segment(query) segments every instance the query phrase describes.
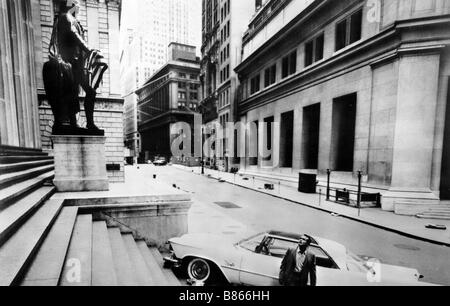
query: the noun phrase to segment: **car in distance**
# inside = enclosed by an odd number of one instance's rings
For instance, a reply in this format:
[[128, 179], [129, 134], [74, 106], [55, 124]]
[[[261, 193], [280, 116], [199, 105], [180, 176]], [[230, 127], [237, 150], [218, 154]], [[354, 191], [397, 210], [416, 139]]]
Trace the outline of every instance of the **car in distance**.
[[158, 157], [154, 159], [153, 165], [156, 166], [166, 166], [168, 163], [166, 158], [164, 157]]
[[[257, 286], [279, 286], [279, 273], [282, 260], [289, 248], [296, 248], [301, 235], [277, 231], [267, 231], [239, 241], [218, 235], [208, 234], [188, 234], [178, 238], [169, 239], [170, 248], [172, 255], [165, 258], [166, 267], [169, 266], [181, 269], [186, 272], [189, 279], [196, 282], [208, 284], [219, 279], [229, 284]], [[415, 269], [383, 264], [373, 261], [367, 261], [351, 252], [343, 245], [333, 241], [317, 237], [308, 236], [313, 240], [309, 250], [316, 256], [317, 266], [317, 286], [410, 286], [432, 285], [419, 281], [423, 276]]]

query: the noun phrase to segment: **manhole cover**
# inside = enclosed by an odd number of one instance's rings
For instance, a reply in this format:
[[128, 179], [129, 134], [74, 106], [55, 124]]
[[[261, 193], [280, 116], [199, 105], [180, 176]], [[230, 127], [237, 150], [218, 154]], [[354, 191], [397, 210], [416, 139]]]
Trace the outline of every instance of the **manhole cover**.
[[421, 249], [417, 247], [409, 245], [399, 244], [398, 244], [393, 245], [397, 248], [405, 250], [414, 251], [420, 251]]
[[241, 207], [233, 203], [229, 202], [215, 202], [216, 205], [218, 205], [223, 208], [228, 209], [237, 209], [241, 208]]

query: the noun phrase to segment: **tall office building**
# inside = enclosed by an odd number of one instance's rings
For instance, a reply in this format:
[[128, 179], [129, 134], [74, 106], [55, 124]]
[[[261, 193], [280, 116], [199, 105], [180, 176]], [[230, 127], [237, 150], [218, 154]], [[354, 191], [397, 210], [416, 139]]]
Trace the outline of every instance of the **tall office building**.
[[134, 156], [138, 155], [140, 145], [137, 127], [140, 116], [137, 110], [137, 101], [135, 93], [136, 89], [140, 87], [168, 61], [167, 47], [172, 42], [195, 46], [199, 51], [201, 42], [201, 0], [124, 0], [122, 4], [121, 29], [121, 70], [122, 90], [125, 100], [125, 119], [124, 130], [127, 146]]
[[[261, 1], [211, 0], [203, 0], [202, 5], [202, 54], [201, 77], [203, 99], [201, 105], [204, 123], [218, 122], [224, 126], [226, 122], [236, 122], [236, 98], [239, 81], [234, 69], [241, 62], [241, 55], [242, 37], [252, 16], [255, 12], [255, 9], [261, 5]], [[237, 160], [225, 158], [230, 153], [227, 149], [228, 143], [226, 138], [217, 142], [213, 153], [208, 152], [209, 156], [215, 155], [214, 162], [219, 169], [227, 171], [232, 168], [233, 164], [240, 164]]]

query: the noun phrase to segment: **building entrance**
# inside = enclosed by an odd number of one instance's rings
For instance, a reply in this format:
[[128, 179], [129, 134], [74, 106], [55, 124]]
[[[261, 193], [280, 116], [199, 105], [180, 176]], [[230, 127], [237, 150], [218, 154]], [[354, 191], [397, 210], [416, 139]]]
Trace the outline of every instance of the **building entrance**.
[[302, 152], [303, 162], [302, 169], [318, 169], [319, 143], [320, 121], [320, 103], [303, 108], [303, 123]]
[[448, 82], [447, 105], [445, 122], [445, 126], [443, 146], [443, 152], [441, 173], [441, 177], [440, 196], [441, 200], [450, 200], [450, 76]]
[[281, 116], [280, 137], [280, 167], [285, 168], [292, 168], [293, 162], [293, 147], [294, 125], [294, 112], [290, 111], [282, 114]]
[[357, 93], [352, 94], [334, 99], [333, 104], [332, 129], [331, 166], [336, 171], [349, 172], [353, 171], [355, 137], [357, 101]]

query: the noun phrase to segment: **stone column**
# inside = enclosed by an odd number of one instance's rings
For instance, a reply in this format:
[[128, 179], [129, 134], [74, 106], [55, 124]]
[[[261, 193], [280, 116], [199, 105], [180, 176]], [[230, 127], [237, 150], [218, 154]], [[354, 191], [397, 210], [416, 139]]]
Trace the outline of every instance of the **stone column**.
[[120, 55], [118, 46], [120, 45], [119, 30], [119, 4], [115, 1], [110, 1], [107, 3], [108, 13], [108, 22], [109, 44], [109, 50], [110, 54], [109, 59], [110, 89], [110, 94], [115, 94], [120, 95]]
[[98, 5], [98, 1], [96, 0], [86, 0], [87, 16], [88, 38], [89, 47], [95, 49], [100, 49], [99, 38], [99, 20]]
[[273, 138], [272, 143], [272, 165], [274, 169], [276, 169], [280, 168], [280, 146], [281, 120], [281, 115], [279, 112], [275, 114], [274, 119], [272, 138]]
[[304, 164], [302, 155], [303, 129], [303, 108], [301, 104], [295, 108], [294, 113], [294, 119], [293, 154], [293, 170], [296, 171], [301, 170]]
[[333, 103], [332, 99], [324, 101], [321, 104], [320, 127], [319, 146], [318, 172], [325, 175], [327, 169], [331, 168], [331, 147], [332, 129], [333, 107]]
[[12, 59], [10, 42], [11, 42], [8, 14], [8, 9], [6, 0], [0, 0], [0, 77], [0, 144], [14, 146], [19, 146], [19, 139], [15, 96], [13, 80]]
[[412, 200], [423, 203], [439, 199], [431, 191], [431, 180], [434, 138], [440, 61], [440, 54], [419, 54], [401, 56], [399, 60], [399, 74], [395, 133], [393, 149], [393, 162], [391, 187], [388, 193], [383, 195], [383, 209], [393, 211], [396, 202]]

